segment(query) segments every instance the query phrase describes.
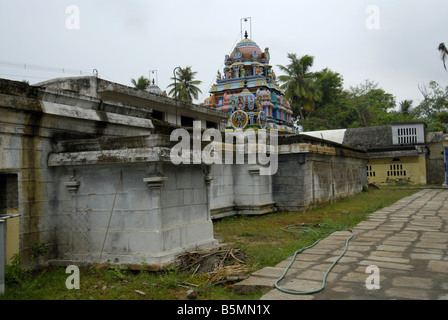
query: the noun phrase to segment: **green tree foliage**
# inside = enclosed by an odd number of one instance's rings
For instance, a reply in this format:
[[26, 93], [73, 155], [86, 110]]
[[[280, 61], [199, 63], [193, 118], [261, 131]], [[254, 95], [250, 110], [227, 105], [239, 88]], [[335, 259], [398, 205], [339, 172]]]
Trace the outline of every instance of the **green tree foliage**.
[[383, 89], [379, 88], [377, 84], [368, 80], [355, 87], [351, 87], [348, 91], [348, 96], [353, 108], [357, 113], [358, 116], [356, 121], [351, 125], [357, 127], [363, 127], [388, 124], [392, 121], [394, 121], [393, 114], [389, 112], [395, 107], [395, 99], [393, 95], [385, 92]]
[[413, 102], [412, 100], [404, 100], [399, 103], [400, 108], [399, 111], [399, 112], [404, 115], [410, 115], [411, 113], [412, 106]]
[[354, 116], [355, 112], [348, 103], [347, 93], [343, 91], [343, 76], [326, 68], [314, 74], [316, 84], [319, 88], [321, 95], [320, 99], [315, 102], [315, 107], [312, 111], [308, 113], [306, 118], [300, 122], [305, 131], [316, 130], [335, 129], [348, 127], [352, 122], [356, 120]]
[[373, 82], [368, 80], [355, 87], [351, 87], [345, 91], [343, 87], [343, 79], [342, 75], [327, 68], [317, 72], [311, 70], [315, 59], [311, 56], [305, 55], [300, 58], [295, 54], [289, 53], [288, 57], [290, 61], [288, 66], [278, 66], [285, 74], [278, 77], [282, 84], [282, 88], [293, 109], [293, 116], [298, 124], [306, 131], [332, 129], [366, 126], [382, 125], [397, 121], [404, 116], [393, 112], [396, 103], [393, 95], [386, 92]]
[[[448, 123], [448, 87], [442, 88], [437, 82], [433, 81], [423, 87], [419, 87], [424, 99], [415, 106], [414, 101], [405, 99], [396, 105], [395, 97], [380, 87], [378, 83], [368, 80], [344, 90], [342, 75], [327, 68], [316, 72], [311, 70], [315, 59], [307, 54], [299, 58], [296, 54], [288, 53], [289, 65], [279, 67], [285, 74], [278, 77], [282, 88], [293, 109], [293, 116], [297, 124], [306, 131], [387, 125], [396, 122], [424, 121], [427, 125], [428, 131], [440, 131], [443, 123]], [[443, 43], [438, 46], [444, 66], [448, 55], [448, 51]]]
[[420, 91], [423, 95], [423, 99], [421, 103], [411, 111], [414, 117], [420, 121], [424, 121], [428, 127], [428, 131], [442, 131], [442, 123], [448, 123], [447, 119], [448, 109], [448, 87], [442, 88], [436, 81], [432, 81], [427, 85], [419, 86]]
[[322, 99], [316, 103], [316, 108], [308, 116], [305, 120], [300, 123], [305, 131], [335, 129], [354, 127], [360, 127], [380, 125], [384, 125], [400, 121], [410, 121], [410, 116], [405, 116], [400, 113], [394, 112], [395, 103], [395, 99], [393, 95], [384, 91], [374, 82], [367, 80], [360, 84], [347, 90], [343, 90], [343, 79], [341, 75], [328, 69], [325, 69], [316, 73], [316, 82], [320, 87], [322, 94]]
[[290, 63], [286, 66], [279, 65], [280, 70], [286, 73], [285, 75], [280, 75], [279, 79], [282, 84], [281, 88], [285, 90], [285, 96], [289, 101], [293, 111], [293, 117], [300, 121], [305, 121], [306, 117], [315, 109], [316, 102], [321, 100], [322, 94], [319, 87], [316, 82], [316, 77], [315, 73], [311, 72], [311, 68], [314, 62], [314, 57], [307, 55], [298, 58], [296, 54], [289, 53], [288, 56]]
[[137, 80], [133, 79], [131, 79], [131, 83], [135, 86], [133, 87], [140, 90], [146, 90], [150, 85], [151, 84], [149, 79], [145, 78], [144, 76], [140, 76]]
[[196, 86], [201, 85], [202, 81], [194, 79], [197, 73], [197, 72], [192, 71], [191, 66], [188, 66], [184, 68], [179, 68], [176, 70], [175, 77], [171, 78], [174, 82], [167, 86], [173, 88], [169, 91], [169, 95], [179, 100], [191, 103], [194, 99], [198, 99], [198, 95], [203, 92]]

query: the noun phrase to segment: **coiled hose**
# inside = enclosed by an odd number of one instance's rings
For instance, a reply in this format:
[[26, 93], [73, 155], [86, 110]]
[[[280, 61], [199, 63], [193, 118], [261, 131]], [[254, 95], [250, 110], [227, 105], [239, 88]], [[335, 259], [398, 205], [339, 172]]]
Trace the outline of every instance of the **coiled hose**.
[[[319, 239], [309, 246], [304, 247], [294, 252], [290, 264], [286, 267], [284, 272], [277, 280], [274, 285], [279, 291], [290, 294], [299, 295], [304, 295], [316, 293], [322, 291], [324, 288], [326, 283], [326, 279], [331, 270], [336, 264], [344, 255], [348, 249], [349, 241], [353, 238], [354, 232], [350, 229], [346, 229], [352, 233], [345, 241], [345, 247], [343, 251], [331, 265], [325, 273], [323, 278], [321, 287], [315, 290], [305, 291], [299, 291], [291, 290], [280, 287], [279, 283], [286, 275], [290, 268], [293, 264], [297, 255], [307, 249], [314, 247], [321, 239]], [[313, 232], [319, 234], [311, 227], [323, 227], [319, 224], [304, 224], [299, 226], [295, 225], [290, 225], [282, 228], [284, 231], [296, 233], [306, 233]], [[331, 231], [327, 233], [332, 233]]]

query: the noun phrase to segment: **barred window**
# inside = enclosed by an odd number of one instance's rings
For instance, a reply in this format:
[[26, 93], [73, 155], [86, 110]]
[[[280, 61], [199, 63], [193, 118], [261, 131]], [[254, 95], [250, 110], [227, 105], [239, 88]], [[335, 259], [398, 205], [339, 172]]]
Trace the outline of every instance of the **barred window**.
[[367, 177], [375, 177], [375, 171], [372, 170], [372, 166], [370, 165], [368, 166], [367, 167]]
[[387, 176], [390, 177], [405, 177], [406, 175], [406, 170], [403, 170], [403, 165], [401, 164], [392, 164], [394, 165], [390, 165], [390, 169], [391, 170], [387, 171]]
[[417, 143], [417, 128], [398, 128], [397, 132], [398, 136], [398, 143], [401, 144], [413, 144]]

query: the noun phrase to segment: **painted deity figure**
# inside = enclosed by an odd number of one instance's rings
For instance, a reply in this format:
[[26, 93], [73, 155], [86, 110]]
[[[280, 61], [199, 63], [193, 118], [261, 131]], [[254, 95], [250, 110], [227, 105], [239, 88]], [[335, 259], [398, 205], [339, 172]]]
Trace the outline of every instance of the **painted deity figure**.
[[235, 59], [239, 59], [243, 57], [243, 56], [240, 50], [238, 49], [240, 48], [236, 48], [234, 54], [233, 58]]
[[240, 74], [241, 77], [245, 77], [245, 68], [243, 67], [241, 67]]
[[223, 97], [223, 106], [226, 110], [227, 109], [229, 108], [231, 104], [230, 103], [230, 94], [226, 92]]
[[216, 105], [216, 100], [214, 95], [212, 94], [211, 93], [210, 97], [206, 98], [204, 104], [207, 107], [212, 108], [214, 109]]
[[263, 54], [263, 57], [269, 61], [270, 59], [270, 57], [269, 48], [265, 48], [265, 50]]

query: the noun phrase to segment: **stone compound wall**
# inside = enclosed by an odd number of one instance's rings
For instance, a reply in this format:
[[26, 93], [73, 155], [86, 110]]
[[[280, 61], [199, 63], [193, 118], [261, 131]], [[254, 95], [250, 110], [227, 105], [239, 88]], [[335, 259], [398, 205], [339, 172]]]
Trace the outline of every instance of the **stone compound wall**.
[[235, 164], [231, 165], [217, 164], [213, 164], [211, 168], [211, 174], [214, 178], [211, 184], [211, 196], [210, 201], [211, 215], [213, 219], [220, 218], [237, 214], [245, 214], [249, 215], [258, 214], [263, 214], [275, 211], [272, 190], [272, 177], [259, 174], [259, 166], [251, 164]]
[[349, 158], [337, 156], [328, 156], [316, 154], [291, 154], [281, 156], [279, 160], [279, 169], [277, 173], [273, 178], [273, 191], [274, 199], [279, 210], [286, 211], [297, 211], [304, 210], [315, 204], [326, 202], [331, 202], [344, 197], [358, 193], [367, 183], [364, 161], [354, 158]]
[[358, 193], [368, 184], [366, 173], [367, 156], [366, 152], [315, 138], [296, 135], [292, 137], [280, 137], [278, 152], [278, 171], [272, 176], [259, 174], [260, 166], [247, 164], [239, 165], [212, 165], [211, 175], [215, 177], [211, 185], [211, 216], [215, 219], [236, 214], [262, 214], [279, 210], [286, 211], [299, 211], [304, 210], [315, 204], [334, 201], [341, 198]]
[[[204, 173], [200, 165], [184, 167], [172, 165], [168, 163], [155, 165], [139, 163], [133, 165], [125, 164], [80, 166], [71, 171], [64, 167], [57, 167], [58, 197], [56, 220], [56, 229], [57, 257], [62, 260], [95, 263], [107, 261], [131, 265], [148, 264], [155, 270], [174, 259], [182, 251], [214, 246], [218, 243], [213, 237], [213, 228], [208, 209], [208, 188], [204, 178]], [[70, 192], [66, 189], [69, 181], [80, 183], [78, 189]]]
[[20, 218], [19, 250], [24, 262], [31, 263], [32, 245], [46, 243], [48, 252], [45, 258], [72, 263], [92, 263], [108, 261], [129, 264], [147, 263], [157, 269], [172, 261], [176, 255], [186, 250], [217, 245], [213, 235], [212, 218], [235, 214], [261, 214], [283, 210], [301, 210], [315, 203], [332, 200], [360, 191], [366, 182], [365, 166], [366, 160], [365, 153], [319, 139], [294, 136], [279, 138], [278, 158], [279, 164], [277, 174], [270, 176], [260, 175], [260, 165], [253, 164], [213, 165], [196, 164], [176, 166], [169, 161], [170, 145], [169, 138], [155, 133], [149, 110], [70, 93], [32, 87], [27, 84], [0, 80], [0, 173], [16, 175]]

